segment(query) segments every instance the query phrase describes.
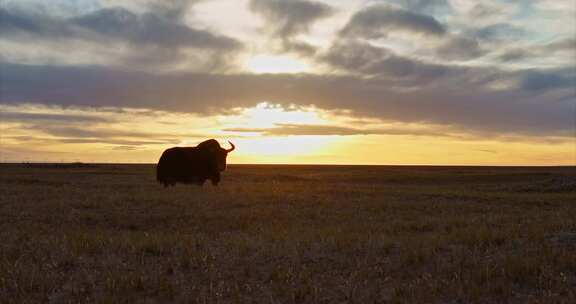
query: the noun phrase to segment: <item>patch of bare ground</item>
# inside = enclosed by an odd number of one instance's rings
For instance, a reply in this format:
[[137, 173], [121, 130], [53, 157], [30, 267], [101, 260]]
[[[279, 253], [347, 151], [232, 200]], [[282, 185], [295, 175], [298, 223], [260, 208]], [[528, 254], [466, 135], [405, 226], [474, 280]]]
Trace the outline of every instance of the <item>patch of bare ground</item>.
[[576, 192], [573, 186], [575, 167], [537, 168], [282, 166], [230, 166], [219, 187], [178, 186], [166, 190], [154, 182], [154, 165], [85, 165], [66, 166], [0, 165], [0, 302], [5, 303], [428, 303], [576, 303]]

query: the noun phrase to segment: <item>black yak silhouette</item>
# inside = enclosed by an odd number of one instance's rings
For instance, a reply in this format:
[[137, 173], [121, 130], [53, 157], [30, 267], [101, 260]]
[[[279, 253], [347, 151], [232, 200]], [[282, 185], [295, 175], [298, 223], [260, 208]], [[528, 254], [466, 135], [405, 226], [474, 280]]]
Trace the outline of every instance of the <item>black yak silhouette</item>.
[[230, 141], [231, 149], [223, 149], [215, 139], [211, 139], [203, 142], [194, 147], [176, 147], [170, 148], [164, 151], [160, 158], [156, 169], [157, 177], [157, 181], [166, 187], [175, 185], [177, 183], [203, 185], [206, 180], [210, 179], [213, 185], [217, 185], [220, 181], [220, 172], [224, 171], [226, 167], [226, 160], [228, 153], [234, 150], [235, 146]]

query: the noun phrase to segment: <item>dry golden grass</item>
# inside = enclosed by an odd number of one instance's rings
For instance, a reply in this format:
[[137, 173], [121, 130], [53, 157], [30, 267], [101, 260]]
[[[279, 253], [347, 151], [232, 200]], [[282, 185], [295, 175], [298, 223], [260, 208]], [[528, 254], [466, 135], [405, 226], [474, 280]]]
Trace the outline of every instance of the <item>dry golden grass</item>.
[[229, 166], [219, 187], [178, 186], [166, 190], [154, 182], [154, 167], [150, 165], [34, 166], [0, 164], [0, 302], [13, 303], [116, 303], [120, 302], [157, 303], [175, 302], [196, 303], [576, 303], [576, 242], [570, 233], [576, 233], [576, 168], [370, 167], [321, 166]]

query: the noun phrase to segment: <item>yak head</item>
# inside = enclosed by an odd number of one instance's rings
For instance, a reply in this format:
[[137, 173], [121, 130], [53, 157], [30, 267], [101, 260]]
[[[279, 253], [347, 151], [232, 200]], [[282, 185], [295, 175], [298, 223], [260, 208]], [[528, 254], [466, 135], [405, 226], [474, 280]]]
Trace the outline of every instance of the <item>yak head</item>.
[[230, 141], [231, 149], [226, 149], [222, 148], [217, 140], [211, 139], [203, 142], [197, 145], [197, 148], [203, 151], [211, 163], [216, 166], [217, 170], [220, 172], [225, 170], [226, 166], [226, 160], [228, 153], [233, 151], [236, 147]]

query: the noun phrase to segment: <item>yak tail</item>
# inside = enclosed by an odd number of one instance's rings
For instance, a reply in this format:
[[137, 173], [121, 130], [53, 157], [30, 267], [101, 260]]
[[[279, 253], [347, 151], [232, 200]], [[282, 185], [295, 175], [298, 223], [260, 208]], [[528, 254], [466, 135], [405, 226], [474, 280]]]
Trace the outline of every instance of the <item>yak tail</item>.
[[165, 153], [163, 153], [156, 167], [156, 180], [161, 183], [163, 183], [165, 178], [165, 174], [164, 173], [166, 164], [162, 164], [165, 162]]
[[160, 164], [159, 162], [156, 166], [156, 180], [159, 182], [161, 182]]

